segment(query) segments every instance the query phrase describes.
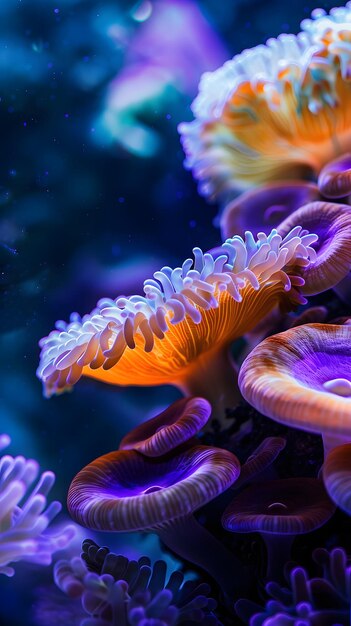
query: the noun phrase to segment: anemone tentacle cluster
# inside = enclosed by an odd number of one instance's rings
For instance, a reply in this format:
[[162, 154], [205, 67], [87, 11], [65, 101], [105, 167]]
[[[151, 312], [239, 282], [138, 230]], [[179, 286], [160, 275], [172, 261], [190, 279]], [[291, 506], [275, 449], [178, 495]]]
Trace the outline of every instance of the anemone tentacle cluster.
[[80, 598], [85, 617], [89, 616], [92, 620], [92, 624], [105, 624], [111, 626], [118, 626], [122, 624], [137, 626], [156, 624], [160, 626], [173, 626], [185, 622], [189, 624], [201, 623], [205, 626], [215, 626], [219, 623], [213, 612], [217, 603], [211, 598], [209, 585], [196, 581], [184, 581], [184, 575], [179, 571], [173, 571], [167, 582], [167, 567], [165, 562], [160, 560], [152, 564], [146, 556], [136, 561], [130, 561], [126, 557], [114, 554], [105, 548], [100, 548], [92, 540], [86, 540], [83, 544], [83, 559], [77, 557], [70, 560], [61, 560], [55, 565], [54, 572], [55, 581], [60, 590], [72, 598]]
[[[47, 471], [39, 475], [39, 464], [34, 460], [28, 460], [21, 456], [15, 457], [6, 454], [0, 460], [0, 573], [9, 576], [13, 576], [15, 572], [11, 564], [20, 561], [26, 561], [43, 565], [51, 564], [53, 553], [66, 547], [75, 535], [74, 525], [58, 526], [54, 532], [46, 533], [47, 528], [62, 509], [60, 502], [54, 501], [47, 506], [47, 496], [55, 481], [55, 476], [53, 472]], [[0, 435], [0, 449], [7, 446], [10, 442], [8, 435]], [[32, 489], [35, 480], [37, 482]]]
[[252, 49], [242, 52], [213, 73], [205, 73], [201, 79], [199, 93], [192, 106], [195, 118], [193, 122], [180, 124], [179, 129], [186, 154], [185, 164], [199, 181], [200, 193], [211, 199], [229, 200], [234, 192], [273, 181], [317, 175], [322, 167], [333, 159], [351, 150], [351, 112], [348, 104], [351, 93], [350, 71], [351, 65], [351, 4], [347, 3], [346, 7], [333, 9], [328, 16], [323, 10], [314, 11], [312, 20], [304, 20], [301, 25], [302, 31], [298, 35], [284, 34]]
[[61, 321], [56, 329], [41, 341], [41, 361], [37, 373], [44, 383], [47, 396], [73, 386], [83, 374], [121, 385], [134, 384], [153, 385], [180, 382], [185, 371], [200, 354], [228, 344], [254, 326], [258, 317], [272, 309], [284, 296], [291, 305], [306, 302], [298, 291], [304, 282], [298, 273], [317, 258], [313, 246], [318, 237], [295, 226], [283, 239], [274, 229], [268, 236], [260, 232], [256, 239], [247, 231], [244, 239], [238, 236], [229, 239], [221, 246], [219, 255], [204, 254], [198, 247], [194, 249], [194, 260], [188, 259], [178, 268], [165, 267], [144, 283], [144, 296], [101, 300], [91, 314], [79, 319], [76, 314], [67, 325]]
[[275, 582], [271, 582], [266, 585], [266, 592], [269, 598], [264, 608], [248, 600], [241, 600], [236, 603], [235, 607], [238, 614], [247, 625], [254, 626], [316, 626], [322, 625], [329, 626], [336, 625], [349, 626], [351, 601], [350, 584], [351, 568], [349, 559], [342, 548], [334, 548], [330, 552], [325, 549], [316, 549], [313, 554], [314, 561], [320, 566], [323, 574], [319, 577], [310, 577], [304, 567], [293, 567], [286, 575], [287, 585], [282, 586]]

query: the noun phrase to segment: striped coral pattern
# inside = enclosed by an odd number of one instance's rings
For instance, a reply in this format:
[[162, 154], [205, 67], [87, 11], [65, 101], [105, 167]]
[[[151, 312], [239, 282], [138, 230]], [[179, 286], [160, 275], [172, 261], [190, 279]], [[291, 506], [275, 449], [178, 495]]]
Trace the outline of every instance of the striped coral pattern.
[[211, 407], [208, 401], [202, 398], [184, 398], [175, 402], [163, 412], [152, 419], [148, 420], [135, 428], [126, 435], [122, 440], [119, 447], [122, 450], [134, 449], [146, 456], [154, 457], [161, 456], [167, 453], [195, 436], [207, 422], [211, 413]]
[[154, 529], [173, 520], [190, 514], [220, 494], [236, 480], [240, 472], [239, 460], [227, 450], [197, 446], [168, 458], [148, 458], [133, 450], [112, 452], [97, 459], [81, 470], [73, 480], [68, 493], [68, 508], [73, 518], [79, 523], [91, 529], [110, 531], [125, 531]]

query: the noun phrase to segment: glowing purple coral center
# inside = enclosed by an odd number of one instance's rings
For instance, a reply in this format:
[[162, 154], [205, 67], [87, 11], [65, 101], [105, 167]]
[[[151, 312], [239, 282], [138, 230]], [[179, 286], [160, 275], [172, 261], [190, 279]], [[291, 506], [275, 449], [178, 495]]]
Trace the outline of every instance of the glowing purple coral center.
[[126, 348], [135, 349], [137, 337], [143, 339], [145, 352], [149, 352], [154, 348], [155, 338], [162, 340], [170, 324], [179, 324], [188, 316], [196, 325], [202, 321], [202, 311], [219, 307], [220, 294], [225, 291], [236, 301], [241, 302], [242, 298], [241, 291], [249, 284], [256, 290], [268, 283], [282, 282], [287, 292], [293, 286], [301, 286], [305, 283], [301, 277], [288, 275], [284, 268], [291, 266], [305, 267], [316, 260], [316, 252], [312, 246], [318, 239], [317, 235], [309, 233], [297, 225], [283, 239], [274, 228], [269, 235], [258, 233], [256, 240], [248, 230], [244, 239], [238, 236], [229, 239], [221, 246], [222, 252], [214, 258], [210, 252], [203, 253], [200, 248], [193, 248], [194, 260], [188, 258], [179, 268], [164, 267], [154, 274], [154, 278], [144, 281], [144, 296], [135, 295], [128, 298], [102, 299], [92, 313], [81, 318], [74, 316], [69, 323], [59, 322], [58, 329], [51, 332], [49, 336], [41, 340], [41, 361], [37, 374], [45, 383], [47, 396], [75, 384], [82, 374], [83, 367], [111, 369], [121, 358]]

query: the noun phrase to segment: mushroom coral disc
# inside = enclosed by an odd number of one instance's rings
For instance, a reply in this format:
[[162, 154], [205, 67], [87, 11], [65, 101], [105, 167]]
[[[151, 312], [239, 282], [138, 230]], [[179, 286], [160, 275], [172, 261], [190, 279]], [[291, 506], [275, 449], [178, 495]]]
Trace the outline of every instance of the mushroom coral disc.
[[240, 471], [240, 464], [237, 458], [227, 450], [202, 446], [196, 446], [169, 457], [146, 457], [134, 450], [120, 450], [106, 454], [94, 460], [77, 474], [70, 485], [67, 498], [67, 505], [71, 516], [81, 524], [89, 528], [102, 531], [124, 532], [159, 529], [171, 521], [188, 516], [225, 491], [238, 478]]
[[349, 439], [351, 434], [351, 327], [347, 325], [342, 326], [329, 324], [306, 324], [267, 338], [251, 352], [243, 363], [239, 375], [239, 385], [244, 398], [259, 411], [281, 423], [308, 431], [330, 435], [336, 438], [345, 436]]
[[351, 94], [350, 70], [351, 58], [351, 2], [345, 8], [333, 9], [328, 17], [323, 10], [315, 12], [313, 20], [305, 20], [302, 24], [303, 31], [296, 36], [283, 34], [276, 39], [269, 39], [266, 45], [261, 45], [237, 55], [213, 73], [205, 73], [201, 79], [199, 93], [192, 106], [195, 117], [194, 122], [181, 124], [179, 128], [187, 157], [185, 164], [200, 182], [200, 192], [211, 199], [221, 198], [225, 200], [231, 197], [233, 191], [247, 189], [263, 183], [315, 174], [330, 160], [351, 150], [351, 109], [349, 105]]

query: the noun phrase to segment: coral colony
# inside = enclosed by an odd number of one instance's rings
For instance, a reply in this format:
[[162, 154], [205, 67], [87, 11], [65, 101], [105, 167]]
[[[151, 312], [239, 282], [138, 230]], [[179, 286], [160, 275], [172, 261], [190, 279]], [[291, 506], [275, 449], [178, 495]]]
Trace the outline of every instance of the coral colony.
[[[192, 171], [202, 195], [219, 205], [223, 243], [204, 253], [199, 246], [176, 267], [165, 266], [144, 281], [142, 293], [102, 298], [90, 313], [61, 322], [40, 342], [41, 354], [37, 373], [47, 397], [72, 389], [84, 377], [114, 386], [175, 386], [181, 397], [150, 420], [141, 414], [138, 426], [86, 464], [66, 487], [68, 513], [88, 533], [81, 552], [67, 551], [75, 526], [51, 524], [62, 506], [46, 502], [55, 477], [51, 471], [40, 474], [37, 461], [5, 455], [0, 459], [0, 573], [12, 577], [22, 561], [53, 566], [54, 591], [35, 605], [36, 624], [63, 623], [59, 613], [65, 612], [66, 624], [106, 626], [173, 626], [180, 624], [274, 626], [347, 626], [350, 622], [351, 600], [350, 530], [351, 496], [351, 5], [326, 11], [319, 9], [302, 22], [299, 35], [283, 34], [236, 56], [214, 72], [204, 74], [192, 107], [194, 120], [179, 125], [186, 167]], [[178, 556], [181, 566], [168, 574], [165, 561], [118, 555], [87, 537], [107, 531], [112, 541], [117, 533], [155, 533], [165, 553]], [[191, 2], [174, 2], [175, 9], [191, 11]], [[10, 444], [5, 434], [0, 439], [1, 448]], [[138, 71], [146, 76], [137, 53]], [[192, 8], [191, 20], [201, 19]], [[172, 57], [173, 71], [181, 69]], [[205, 38], [205, 22], [198, 31]]]

